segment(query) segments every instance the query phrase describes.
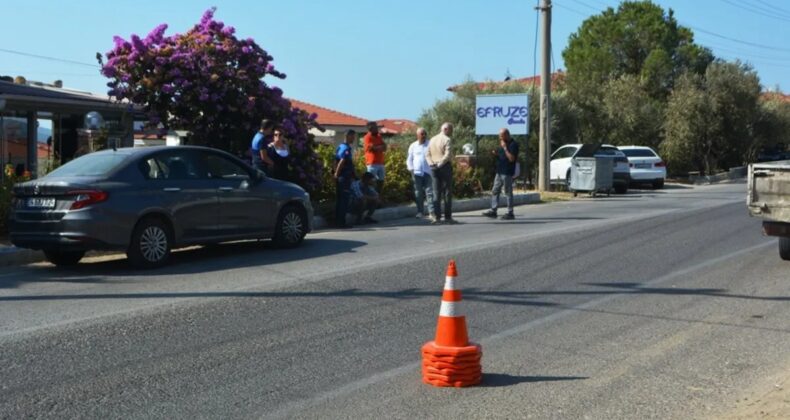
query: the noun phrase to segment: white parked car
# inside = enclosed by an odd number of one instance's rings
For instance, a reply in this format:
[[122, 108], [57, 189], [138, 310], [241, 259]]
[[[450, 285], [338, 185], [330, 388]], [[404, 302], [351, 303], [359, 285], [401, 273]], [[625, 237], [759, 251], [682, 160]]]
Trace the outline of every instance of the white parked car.
[[[550, 167], [551, 182], [570, 185], [571, 163], [572, 159], [577, 153], [583, 144], [566, 144], [557, 149], [551, 156]], [[626, 193], [630, 182], [630, 173], [628, 160], [625, 154], [615, 146], [603, 144], [594, 155], [597, 156], [614, 157], [613, 185], [616, 192], [620, 194]]]
[[666, 164], [656, 152], [652, 148], [644, 146], [622, 146], [618, 148], [626, 155], [629, 162], [630, 173], [632, 184], [651, 184], [655, 190], [663, 187], [666, 179]]

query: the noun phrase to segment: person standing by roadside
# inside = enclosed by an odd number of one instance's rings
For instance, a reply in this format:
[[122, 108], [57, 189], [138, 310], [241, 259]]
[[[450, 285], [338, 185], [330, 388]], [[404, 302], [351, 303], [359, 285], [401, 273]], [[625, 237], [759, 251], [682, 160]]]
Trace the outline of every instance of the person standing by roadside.
[[252, 163], [254, 167], [263, 171], [268, 175], [270, 174], [270, 168], [274, 165], [267, 153], [267, 147], [273, 140], [272, 136], [275, 125], [273, 121], [264, 118], [261, 122], [259, 130], [252, 139], [251, 145]]
[[498, 148], [492, 151], [496, 158], [496, 172], [492, 191], [491, 208], [482, 214], [486, 217], [496, 218], [500, 195], [503, 187], [505, 191], [508, 212], [500, 218], [503, 220], [510, 220], [514, 219], [513, 198], [513, 178], [515, 173], [519, 150], [518, 143], [512, 139], [508, 129], [502, 128], [499, 133], [499, 137], [500, 143]]
[[452, 158], [452, 142], [451, 137], [453, 130], [453, 125], [446, 121], [441, 127], [441, 132], [430, 139], [426, 159], [432, 171], [432, 182], [434, 197], [432, 220], [432, 225], [441, 223], [442, 201], [444, 201], [444, 212], [445, 222], [449, 224], [455, 224], [456, 222], [452, 217], [452, 195], [453, 181]]
[[273, 140], [268, 146], [266, 151], [269, 158], [272, 162], [271, 171], [271, 177], [281, 180], [288, 181], [292, 178], [288, 168], [291, 158], [288, 146], [285, 140], [283, 129], [277, 128], [273, 132]]
[[336, 166], [334, 172], [334, 177], [336, 180], [336, 200], [335, 223], [338, 228], [349, 228], [352, 226], [346, 223], [346, 216], [351, 197], [351, 183], [356, 178], [353, 161], [353, 145], [356, 139], [357, 135], [354, 130], [349, 129], [346, 133], [344, 142], [339, 145], [336, 150], [335, 155]]
[[385, 175], [385, 160], [384, 153], [387, 149], [387, 145], [384, 142], [382, 136], [379, 132], [377, 122], [371, 121], [367, 123], [368, 133], [363, 137], [363, 142], [367, 171], [373, 174], [376, 178], [377, 191], [381, 195], [383, 191], [383, 186]]
[[[433, 192], [432, 185], [432, 174], [431, 169], [426, 159], [428, 147], [427, 134], [424, 128], [418, 128], [416, 132], [417, 140], [409, 146], [407, 157], [407, 168], [411, 172], [412, 176], [415, 194], [415, 201], [417, 209], [417, 218], [421, 218], [429, 214], [434, 214]], [[424, 204], [427, 198], [429, 212], [425, 211]]]

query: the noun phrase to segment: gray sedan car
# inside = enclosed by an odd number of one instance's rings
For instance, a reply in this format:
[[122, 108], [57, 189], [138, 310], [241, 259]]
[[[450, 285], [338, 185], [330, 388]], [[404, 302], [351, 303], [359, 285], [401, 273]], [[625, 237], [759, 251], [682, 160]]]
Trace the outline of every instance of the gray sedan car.
[[124, 250], [133, 266], [148, 268], [158, 267], [167, 263], [172, 248], [247, 239], [273, 239], [276, 244], [285, 247], [297, 246], [312, 228], [313, 211], [308, 194], [297, 185], [269, 178], [228, 153], [208, 148], [188, 146], [166, 147], [106, 150], [89, 154], [69, 162], [42, 178], [16, 185], [10, 220], [10, 241], [19, 247], [43, 250], [48, 260], [57, 265], [77, 264], [87, 250]]

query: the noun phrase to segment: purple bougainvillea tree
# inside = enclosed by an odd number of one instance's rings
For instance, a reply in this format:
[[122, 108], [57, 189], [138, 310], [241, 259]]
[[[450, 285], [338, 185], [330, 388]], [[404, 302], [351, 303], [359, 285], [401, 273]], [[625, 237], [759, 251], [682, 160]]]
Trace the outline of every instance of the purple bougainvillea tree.
[[265, 79], [284, 79], [285, 75], [274, 68], [271, 56], [250, 38], [240, 39], [236, 37], [234, 28], [214, 19], [215, 7], [206, 11], [199, 23], [185, 33], [165, 36], [166, 24], [159, 25], [143, 38], [132, 34], [129, 41], [118, 36], [114, 37], [114, 47], [105, 54], [106, 62], [98, 54], [102, 74], [108, 78], [109, 95], [118, 100], [126, 100], [144, 107], [150, 125], [164, 130], [177, 129], [190, 131], [190, 143], [220, 148], [236, 154], [246, 152], [262, 118], [272, 119], [280, 124], [291, 144], [293, 180], [310, 191], [320, 188], [322, 163], [315, 151], [313, 136], [308, 133], [309, 128], [316, 125], [315, 116], [292, 106], [279, 87], [268, 85]]

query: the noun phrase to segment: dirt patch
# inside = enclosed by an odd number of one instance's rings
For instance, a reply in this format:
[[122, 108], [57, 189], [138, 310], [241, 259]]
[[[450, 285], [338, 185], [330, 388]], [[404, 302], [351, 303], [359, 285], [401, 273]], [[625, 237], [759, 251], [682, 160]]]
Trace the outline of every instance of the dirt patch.
[[768, 379], [736, 401], [734, 408], [714, 417], [717, 419], [735, 420], [758, 419], [790, 419], [790, 368], [786, 368], [784, 371], [772, 378]]

